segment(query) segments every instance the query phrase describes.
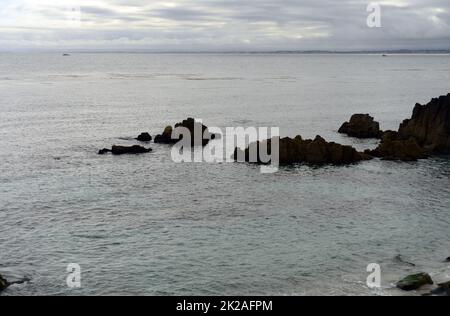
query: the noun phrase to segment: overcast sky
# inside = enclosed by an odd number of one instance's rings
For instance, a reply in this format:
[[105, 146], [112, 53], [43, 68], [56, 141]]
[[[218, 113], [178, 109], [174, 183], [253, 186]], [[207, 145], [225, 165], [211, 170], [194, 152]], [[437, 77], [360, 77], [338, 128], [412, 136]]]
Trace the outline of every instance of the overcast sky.
[[371, 1], [358, 0], [175, 0], [171, 1], [153, 0], [0, 0], [0, 50], [29, 49], [83, 49], [179, 51], [206, 51], [307, 50], [322, 49], [326, 50], [429, 49], [450, 49], [450, 0], [393, 0], [373, 1], [381, 5], [381, 28], [369, 28], [366, 22], [368, 14], [367, 6]]

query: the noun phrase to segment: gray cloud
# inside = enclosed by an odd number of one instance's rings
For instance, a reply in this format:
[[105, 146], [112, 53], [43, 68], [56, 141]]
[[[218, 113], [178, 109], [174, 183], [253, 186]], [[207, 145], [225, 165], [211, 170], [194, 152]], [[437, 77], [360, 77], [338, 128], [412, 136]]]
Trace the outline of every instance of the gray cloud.
[[366, 24], [368, 0], [189, 0], [167, 1], [124, 0], [72, 1], [76, 5], [80, 5], [82, 20], [81, 27], [67, 25], [67, 8], [55, 5], [50, 1], [44, 1], [38, 6], [31, 0], [3, 0], [0, 4], [0, 46], [7, 49], [20, 48], [44, 48], [130, 49], [169, 50], [297, 50], [320, 49], [338, 50], [357, 49], [399, 49], [403, 48], [418, 49], [450, 49], [450, 0], [380, 0], [382, 28], [369, 28]]

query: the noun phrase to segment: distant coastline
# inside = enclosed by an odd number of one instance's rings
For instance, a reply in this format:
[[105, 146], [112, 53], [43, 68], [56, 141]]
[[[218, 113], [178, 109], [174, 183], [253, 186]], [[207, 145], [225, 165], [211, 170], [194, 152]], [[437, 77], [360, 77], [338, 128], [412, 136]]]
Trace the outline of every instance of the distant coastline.
[[450, 54], [450, 49], [426, 49], [414, 50], [408, 49], [386, 50], [350, 50], [346, 51], [340, 50], [262, 50], [249, 50], [251, 51], [238, 50], [220, 51], [222, 50], [212, 51], [200, 51], [166, 50], [143, 50], [138, 49], [134, 50], [100, 49], [65, 49], [49, 49], [45, 50], [39, 49], [2, 50], [1, 50], [0, 48], [0, 53], [98, 53], [121, 54], [256, 54], [290, 54], [294, 55], [331, 54], [341, 55], [364, 54], [381, 54], [391, 55], [400, 54], [431, 54]]

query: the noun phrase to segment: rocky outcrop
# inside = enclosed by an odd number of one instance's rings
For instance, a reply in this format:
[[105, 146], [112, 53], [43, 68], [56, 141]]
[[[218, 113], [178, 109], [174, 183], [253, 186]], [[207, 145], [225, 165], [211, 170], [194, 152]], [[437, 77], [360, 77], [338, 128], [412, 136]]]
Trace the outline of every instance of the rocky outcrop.
[[423, 286], [428, 284], [432, 285], [434, 283], [433, 282], [429, 274], [425, 273], [417, 273], [419, 274], [410, 275], [401, 280], [396, 284], [397, 288], [398, 288], [405, 291], [410, 291], [418, 289]]
[[135, 139], [142, 142], [150, 142], [152, 140], [152, 136], [149, 133], [145, 132], [143, 133], [142, 133]]
[[435, 154], [450, 154], [450, 94], [447, 95], [432, 99], [428, 104], [424, 105], [416, 104], [411, 119], [404, 120], [399, 129], [399, 136], [403, 139], [414, 138], [420, 146], [430, 153]]
[[374, 120], [375, 119], [368, 114], [353, 114], [349, 122], [345, 122], [338, 131], [339, 133], [346, 134], [349, 136], [359, 138], [381, 138], [383, 132], [380, 129], [380, 124]]
[[6, 289], [10, 284], [7, 280], [3, 278], [1, 274], [0, 275], [0, 292]]
[[[279, 139], [279, 164], [288, 164], [301, 163], [321, 165], [322, 164], [349, 164], [364, 160], [372, 159], [369, 155], [356, 151], [352, 146], [345, 146], [332, 142], [325, 141], [322, 137], [318, 136], [313, 140], [303, 140], [301, 136], [297, 136], [293, 139], [288, 137]], [[260, 142], [250, 144], [245, 150], [236, 148], [233, 156], [234, 160], [241, 162], [249, 162], [261, 163], [264, 160], [259, 157], [250, 157], [250, 152], [255, 152], [259, 153]], [[267, 150], [270, 155], [271, 140], [267, 140]], [[246, 157], [244, 161], [240, 157]]]
[[[191, 142], [191, 146], [198, 146], [196, 145], [206, 146], [210, 140], [215, 139], [216, 135], [209, 133], [208, 127], [197, 121], [193, 118], [189, 118], [179, 123], [175, 124], [175, 128], [179, 127], [183, 127], [189, 130], [190, 134]], [[182, 139], [182, 135], [177, 138], [172, 138], [172, 134], [173, 130], [172, 126], [167, 126], [164, 130], [162, 134], [155, 136], [155, 143], [173, 144], [176, 143]], [[197, 131], [201, 133], [201, 135], [195, 135], [193, 131]], [[198, 138], [199, 139], [194, 139], [194, 135]]]
[[103, 155], [109, 153], [110, 151], [113, 155], [134, 154], [139, 154], [151, 152], [153, 150], [150, 148], [145, 148], [141, 146], [137, 145], [133, 145], [135, 146], [112, 146], [111, 150], [105, 148], [99, 151], [98, 155]]
[[365, 153], [375, 157], [377, 157], [388, 160], [415, 161], [419, 159], [427, 158], [427, 155], [423, 149], [419, 145], [414, 138], [403, 139], [399, 137], [398, 132], [385, 132], [380, 144], [377, 148], [373, 150], [369, 150], [365, 151]]
[[164, 130], [162, 134], [159, 134], [155, 136], [155, 140], [154, 141], [155, 143], [172, 144], [176, 143], [180, 140], [178, 139], [172, 139], [172, 134], [173, 130], [172, 126], [167, 126]]

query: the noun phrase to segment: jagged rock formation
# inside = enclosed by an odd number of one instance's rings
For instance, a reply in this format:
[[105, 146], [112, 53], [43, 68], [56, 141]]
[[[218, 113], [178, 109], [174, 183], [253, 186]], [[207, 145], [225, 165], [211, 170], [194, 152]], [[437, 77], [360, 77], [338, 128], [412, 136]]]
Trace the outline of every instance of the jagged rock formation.
[[[191, 142], [191, 146], [198, 146], [196, 145], [206, 146], [210, 140], [214, 139], [216, 135], [208, 133], [208, 127], [197, 121], [193, 118], [189, 118], [179, 123], [175, 124], [175, 128], [179, 127], [183, 127], [188, 129], [190, 133]], [[183, 138], [181, 134], [179, 138], [172, 138], [172, 134], [173, 130], [172, 126], [167, 126], [164, 130], [162, 134], [155, 136], [155, 143], [173, 144], [178, 142]], [[195, 129], [201, 132], [201, 135], [196, 135], [194, 133]], [[194, 139], [194, 134], [197, 138], [199, 139]]]
[[404, 120], [400, 126], [398, 132], [388, 131], [383, 133], [382, 139], [380, 145], [374, 150], [367, 150], [365, 153], [388, 160], [394, 160], [411, 161], [426, 158], [430, 155], [437, 154], [450, 154], [450, 94], [433, 99], [426, 105], [416, 104], [411, 119]]
[[424, 105], [416, 104], [411, 119], [404, 120], [399, 129], [399, 135], [403, 140], [411, 137], [415, 139], [420, 146], [430, 153], [437, 154], [450, 154], [450, 94], [447, 95], [432, 99], [428, 104]]
[[[345, 146], [332, 142], [325, 141], [321, 136], [316, 136], [315, 140], [303, 140], [301, 136], [297, 136], [293, 139], [288, 137], [279, 139], [279, 164], [286, 164], [302, 163], [313, 164], [334, 164], [338, 165], [343, 164], [349, 164], [364, 160], [372, 159], [369, 155], [356, 151], [352, 146]], [[245, 150], [236, 148], [233, 156], [234, 160], [241, 162], [251, 162], [260, 163], [264, 161], [259, 157], [250, 157], [250, 153], [255, 152], [259, 153], [260, 142], [250, 144]], [[267, 151], [270, 156], [271, 140], [266, 140], [267, 144]]]
[[339, 133], [346, 134], [349, 136], [359, 138], [381, 138], [383, 133], [380, 129], [380, 124], [374, 120], [375, 119], [368, 114], [353, 114], [349, 122], [345, 122], [338, 131]]

